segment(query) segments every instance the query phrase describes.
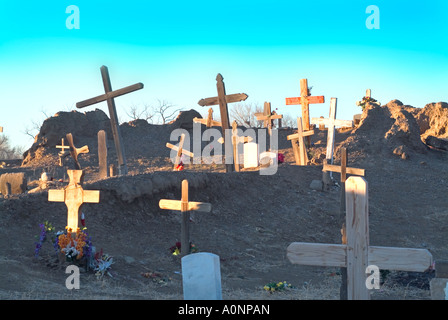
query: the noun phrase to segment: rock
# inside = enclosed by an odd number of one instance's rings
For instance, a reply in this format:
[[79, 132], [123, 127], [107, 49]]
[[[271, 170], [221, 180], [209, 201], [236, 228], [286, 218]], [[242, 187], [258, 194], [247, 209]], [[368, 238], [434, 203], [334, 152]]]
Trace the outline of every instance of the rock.
[[430, 135], [426, 137], [424, 141], [428, 145], [435, 148], [448, 151], [448, 139], [444, 139], [435, 137], [435, 136]]
[[188, 111], [181, 111], [176, 119], [170, 122], [169, 124], [173, 126], [175, 128], [180, 128], [188, 130], [193, 129], [193, 120], [195, 117], [200, 118], [202, 118], [201, 114], [196, 111], [196, 110], [192, 109]]
[[0, 192], [4, 195], [6, 195], [8, 191], [7, 190], [7, 183], [9, 183], [11, 188], [11, 194], [18, 194], [25, 193], [27, 189], [27, 180], [24, 172], [21, 172], [17, 173], [6, 173], [1, 175], [0, 178]]
[[322, 191], [323, 189], [323, 184], [322, 180], [312, 180], [311, 185], [310, 183], [310, 188], [313, 190]]

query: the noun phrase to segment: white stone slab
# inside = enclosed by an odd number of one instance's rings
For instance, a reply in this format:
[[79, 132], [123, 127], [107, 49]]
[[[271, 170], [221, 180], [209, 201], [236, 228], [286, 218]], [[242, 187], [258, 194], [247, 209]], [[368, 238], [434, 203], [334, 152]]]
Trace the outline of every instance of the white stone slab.
[[219, 256], [211, 253], [203, 252], [199, 253], [195, 253], [184, 256], [181, 260], [182, 266], [182, 270], [183, 290], [184, 300], [222, 300], [221, 277]]
[[255, 142], [244, 143], [244, 168], [254, 168], [258, 167], [258, 146]]

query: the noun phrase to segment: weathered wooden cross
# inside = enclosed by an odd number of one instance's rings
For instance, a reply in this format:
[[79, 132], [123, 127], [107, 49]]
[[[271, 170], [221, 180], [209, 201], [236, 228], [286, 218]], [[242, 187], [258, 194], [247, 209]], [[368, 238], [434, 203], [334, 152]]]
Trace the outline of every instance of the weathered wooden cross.
[[108, 173], [107, 152], [107, 136], [105, 131], [104, 130], [100, 130], [97, 134], [98, 142], [98, 157], [99, 171], [99, 175], [100, 179], [103, 179], [108, 177]]
[[[309, 104], [319, 104], [325, 102], [324, 96], [310, 96], [310, 94], [308, 86], [307, 79], [300, 79], [300, 91], [301, 97], [286, 98], [286, 105], [297, 105], [302, 104], [302, 117], [304, 126], [304, 130], [307, 131], [311, 128], [310, 124], [309, 109]], [[308, 145], [310, 145], [310, 137], [308, 137], [307, 140]]]
[[126, 161], [125, 153], [119, 126], [117, 113], [114, 98], [143, 88], [143, 84], [139, 83], [120, 89], [112, 91], [112, 87], [107, 66], [101, 66], [101, 72], [105, 93], [105, 94], [76, 103], [76, 108], [83, 108], [100, 102], [107, 101], [113, 137], [116, 149], [118, 161], [118, 170], [120, 175], [126, 175], [128, 171]]
[[367, 182], [361, 177], [349, 177], [346, 182], [346, 197], [347, 213], [346, 217], [347, 239], [347, 244], [326, 244], [295, 242], [290, 244], [287, 249], [287, 256], [290, 262], [294, 264], [331, 267], [347, 267], [347, 288], [349, 300], [365, 300], [370, 298], [370, 291], [367, 285], [368, 280], [367, 266], [376, 265], [381, 270], [395, 270], [423, 272], [431, 267], [433, 260], [431, 253], [425, 249], [369, 246], [368, 201]]
[[[230, 129], [230, 125], [227, 104], [236, 102], [245, 101], [248, 97], [248, 95], [244, 93], [226, 95], [226, 93], [222, 75], [218, 74], [216, 78], [217, 82], [217, 90], [218, 96], [209, 98], [202, 99], [197, 103], [201, 106], [206, 106], [219, 105], [220, 110], [222, 134], [224, 138], [226, 130]], [[232, 171], [232, 164], [226, 164], [226, 172]]]
[[70, 146], [66, 146], [64, 143], [64, 138], [62, 138], [61, 145], [56, 145], [56, 148], [58, 148], [62, 150], [58, 153], [59, 157], [59, 166], [63, 166], [63, 157], [67, 155], [67, 151], [66, 153], [65, 149], [70, 149]]
[[208, 128], [215, 126], [221, 126], [221, 122], [220, 122], [213, 120], [213, 110], [211, 107], [208, 111], [208, 116], [206, 119], [196, 118], [198, 117], [193, 118], [193, 122], [196, 123], [200, 123], [206, 125], [207, 129]]
[[353, 127], [353, 121], [349, 120], [336, 120], [337, 98], [331, 98], [330, 105], [330, 113], [328, 119], [316, 118], [311, 118], [311, 123], [316, 124], [324, 124], [328, 126], [327, 137], [326, 162], [332, 164], [333, 164], [333, 157], [335, 138], [335, 126], [348, 126]]
[[173, 171], [177, 170], [178, 166], [179, 166], [182, 154], [184, 154], [192, 158], [194, 157], [194, 154], [191, 152], [183, 148], [185, 138], [185, 134], [182, 133], [180, 139], [178, 146], [173, 145], [170, 143], [166, 143], [166, 147], [167, 147], [175, 151], [177, 151], [176, 156], [174, 163]]
[[257, 120], [260, 121], [264, 121], [264, 127], [269, 129], [268, 130], [269, 135], [271, 135], [273, 125], [273, 121], [276, 119], [281, 119], [284, 117], [281, 115], [279, 115], [274, 112], [271, 111], [271, 103], [265, 101], [264, 105], [264, 109], [263, 113], [256, 113], [254, 114]]
[[[235, 120], [232, 124], [232, 135], [233, 157], [234, 169], [236, 172], [240, 172], [239, 149], [239, 145], [242, 144], [250, 142], [254, 139], [253, 138], [249, 136], [238, 136], [238, 126], [236, 121]], [[223, 137], [222, 137], [218, 139], [218, 143], [224, 144], [225, 141]]]
[[170, 210], [181, 211], [182, 216], [181, 231], [181, 255], [184, 256], [189, 254], [190, 248], [189, 225], [190, 217], [190, 211], [210, 212], [212, 207], [210, 203], [194, 202], [189, 201], [188, 192], [188, 181], [183, 179], [182, 183], [181, 200], [177, 200], [161, 199], [159, 202], [159, 206], [161, 209]]
[[77, 231], [81, 212], [81, 208], [84, 203], [99, 203], [100, 197], [100, 191], [96, 190], [86, 190], [82, 189], [84, 170], [67, 170], [69, 178], [69, 183], [64, 190], [60, 190], [50, 189], [48, 192], [48, 201], [55, 202], [65, 202], [68, 210], [67, 224], [67, 228], [73, 232]]
[[89, 149], [87, 145], [84, 146], [80, 148], [77, 148], [74, 146], [72, 134], [71, 133], [67, 133], [69, 134], [66, 134], [67, 141], [68, 141], [70, 149], [70, 153], [75, 163], [75, 169], [77, 170], [81, 170], [81, 167], [78, 161], [78, 155], [84, 153], [88, 153], [89, 151]]
[[314, 130], [303, 131], [302, 122], [302, 117], [297, 118], [298, 131], [296, 134], [288, 135], [286, 140], [291, 140], [293, 150], [297, 166], [298, 165], [307, 165], [309, 161], [307, 153], [307, 150], [305, 142], [305, 137], [309, 136], [314, 134]]

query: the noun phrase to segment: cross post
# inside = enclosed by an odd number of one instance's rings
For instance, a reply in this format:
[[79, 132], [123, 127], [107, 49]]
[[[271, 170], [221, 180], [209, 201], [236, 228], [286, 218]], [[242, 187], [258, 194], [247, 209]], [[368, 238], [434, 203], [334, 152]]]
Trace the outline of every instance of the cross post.
[[[226, 130], [230, 129], [230, 125], [228, 112], [228, 108], [227, 104], [236, 102], [245, 101], [248, 97], [248, 95], [244, 93], [226, 95], [225, 85], [224, 84], [222, 75], [218, 74], [216, 78], [217, 82], [217, 90], [218, 96], [209, 98], [202, 99], [197, 103], [201, 106], [206, 106], [219, 105], [220, 110], [222, 133], [224, 138]], [[226, 164], [226, 172], [232, 171], [232, 164]]]
[[118, 169], [120, 175], [126, 175], [128, 171], [123, 143], [121, 133], [119, 127], [118, 118], [114, 98], [143, 88], [143, 84], [139, 83], [120, 89], [113, 91], [107, 66], [101, 66], [101, 72], [105, 93], [105, 94], [76, 103], [76, 108], [83, 108], [100, 102], [107, 101], [113, 137], [116, 149], [118, 161]]
[[64, 202], [67, 207], [67, 229], [71, 229], [71, 232], [77, 232], [80, 216], [81, 208], [84, 203], [99, 203], [100, 197], [100, 191], [96, 190], [84, 190], [82, 187], [84, 174], [83, 170], [67, 170], [69, 178], [69, 183], [64, 190], [60, 190], [52, 189], [48, 191], [48, 201], [55, 202]]
[[346, 244], [328, 244], [295, 242], [290, 244], [287, 249], [287, 257], [292, 264], [332, 267], [347, 267], [347, 294], [349, 300], [370, 300], [370, 290], [367, 286], [367, 266], [376, 265], [381, 270], [395, 270], [421, 272], [428, 270], [433, 265], [433, 258], [430, 252], [424, 249], [371, 246], [369, 242], [368, 203], [368, 194], [367, 183], [364, 178], [352, 176], [346, 180], [346, 200], [347, 212], [346, 217], [347, 239]]
[[286, 140], [291, 140], [293, 150], [296, 162], [296, 165], [307, 165], [309, 161], [306, 148], [305, 137], [310, 136], [314, 134], [314, 130], [303, 131], [302, 122], [302, 117], [297, 118], [298, 131], [296, 134], [288, 135]]
[[189, 201], [188, 190], [188, 182], [186, 179], [182, 181], [181, 200], [177, 200], [161, 199], [159, 202], [159, 206], [161, 209], [170, 210], [181, 211], [182, 216], [181, 231], [181, 255], [184, 256], [189, 254], [190, 248], [189, 227], [190, 213], [192, 211], [206, 212], [210, 212], [212, 207], [210, 203], [194, 202]]

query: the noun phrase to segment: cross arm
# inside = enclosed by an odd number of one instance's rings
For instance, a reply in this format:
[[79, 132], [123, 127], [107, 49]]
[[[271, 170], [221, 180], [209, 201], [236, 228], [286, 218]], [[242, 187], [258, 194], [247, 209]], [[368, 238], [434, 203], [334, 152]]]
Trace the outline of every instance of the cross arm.
[[100, 191], [96, 190], [83, 190], [83, 202], [86, 203], [99, 203], [100, 201]]
[[[194, 119], [193, 117], [193, 122], [195, 123], [199, 123], [207, 125], [208, 121], [208, 119], [200, 118], [195, 117]], [[221, 123], [217, 121], [213, 120], [211, 120], [210, 123], [211, 126], [221, 126]]]
[[[159, 202], [159, 206], [161, 209], [172, 210], [181, 211], [182, 207], [182, 201], [177, 200], [161, 199]], [[188, 211], [192, 211], [209, 212], [211, 211], [211, 204], [209, 203], [193, 202], [188, 202]]]
[[317, 118], [312, 117], [310, 121], [311, 124], [317, 124], [315, 125], [325, 124], [327, 125], [332, 123], [336, 126], [344, 126], [353, 127], [353, 121], [349, 120], [338, 120], [336, 119], [332, 122], [329, 121], [329, 119]]
[[52, 189], [48, 190], [48, 201], [55, 202], [64, 202], [65, 200], [65, 190], [61, 190]]
[[[365, 169], [354, 168], [346, 167], [346, 173], [360, 176], [365, 176]], [[341, 166], [333, 165], [324, 163], [323, 170], [323, 171], [327, 172], [328, 171], [339, 173], [341, 173]]]
[[[244, 101], [248, 98], [248, 95], [244, 93], [236, 93], [238, 94], [234, 94], [226, 95], [225, 98], [226, 102], [229, 103]], [[219, 101], [218, 97], [209, 97], [211, 98], [207, 98], [199, 100], [198, 104], [201, 106], [207, 106], [218, 105]]]
[[311, 130], [307, 131], [303, 131], [301, 135], [298, 134], [298, 133], [290, 135], [287, 136], [287, 140], [296, 140], [300, 138], [301, 136], [304, 137], [314, 135], [314, 130]]
[[[174, 150], [174, 151], [178, 151], [179, 149], [180, 148], [176, 146], [171, 144], [172, 143], [166, 143], [166, 147], [167, 147]], [[182, 153], [190, 157], [194, 157], [194, 154], [191, 152], [187, 150], [183, 149], [182, 148]]]
[[[308, 103], [311, 104], [324, 103], [325, 101], [324, 96], [308, 96], [307, 99]], [[286, 105], [298, 105], [302, 104], [302, 98], [300, 97], [293, 97], [291, 98], [286, 98]]]
[[82, 108], [110, 99], [129, 93], [135, 91], [142, 89], [144, 87], [143, 83], [136, 83], [136, 84], [112, 91], [106, 93], [80, 102], [76, 103], [76, 107], [78, 108]]
[[[432, 266], [433, 260], [431, 253], [425, 249], [387, 247], [369, 246], [368, 251], [368, 261], [369, 265], [377, 265], [379, 269], [388, 270], [395, 270], [419, 272], [423, 272]], [[346, 254], [347, 246], [340, 244], [330, 244], [310, 243], [294, 242], [289, 245], [287, 249], [287, 257], [291, 263], [303, 265], [331, 267], [346, 267]]]

